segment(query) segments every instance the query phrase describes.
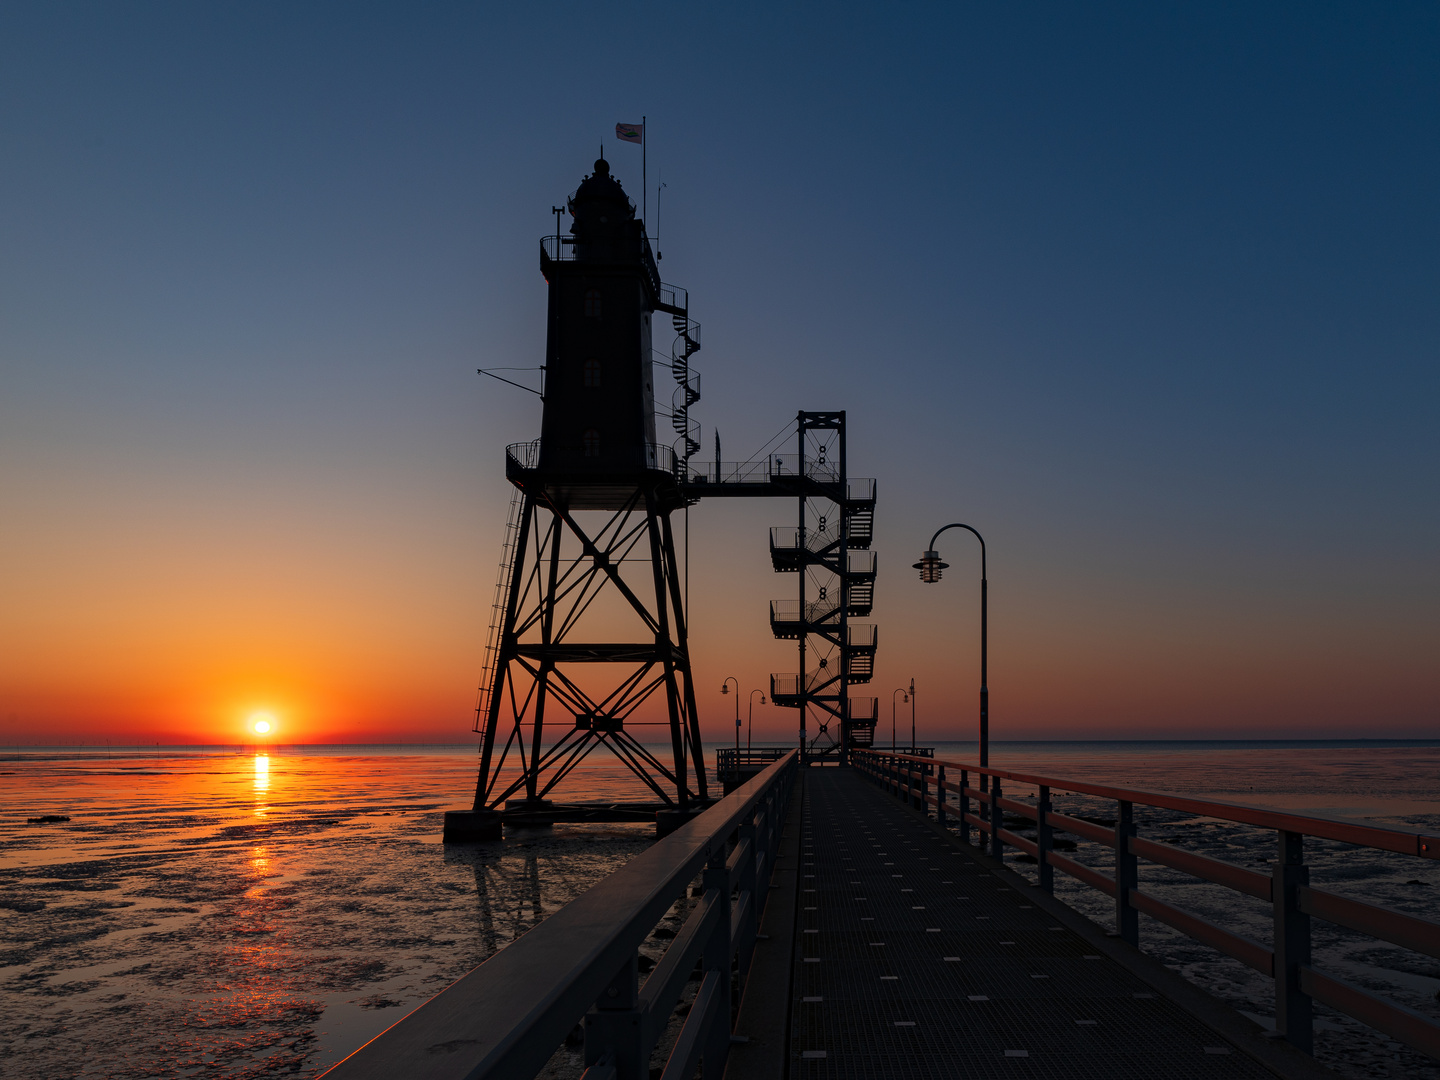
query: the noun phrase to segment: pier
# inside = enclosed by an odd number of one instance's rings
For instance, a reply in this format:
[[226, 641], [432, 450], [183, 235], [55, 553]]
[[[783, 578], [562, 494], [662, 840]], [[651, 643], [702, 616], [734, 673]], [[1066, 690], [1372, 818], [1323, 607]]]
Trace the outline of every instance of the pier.
[[855, 770], [809, 770], [800, 840], [798, 901], [788, 1062], [790, 1077], [1223, 1077], [1274, 1077], [1259, 1058], [1271, 1058], [1290, 1075], [1306, 1075], [1300, 1054], [1284, 1055], [1239, 1023], [1222, 1032], [1154, 985], [1160, 974], [1148, 965], [1124, 964], [1102, 930], [1059, 905], [864, 781]]
[[[326, 1073], [334, 1080], [523, 1078], [537, 1075], [566, 1039], [583, 1032], [584, 1080], [772, 1080], [833, 1077], [1134, 1078], [1276, 1077], [1311, 1080], [1334, 1075], [1309, 1056], [1314, 1001], [1338, 1009], [1432, 1057], [1440, 1058], [1440, 1024], [1312, 965], [1309, 944], [1313, 918], [1440, 958], [1440, 925], [1310, 886], [1302, 855], [1307, 835], [1433, 859], [1438, 840], [1425, 834], [1168, 794], [1121, 789], [904, 754], [860, 751], [848, 767], [806, 767], [793, 750]], [[1142, 911], [1274, 979], [1277, 1029], [1269, 1032], [1147, 956], [1137, 946]], [[1270, 875], [1137, 835], [1136, 805], [1204, 815], [1276, 831], [1278, 855]], [[1270, 943], [1251, 940], [1143, 892], [1136, 866], [1143, 858], [1272, 903], [1275, 935]], [[1074, 912], [1051, 894], [1057, 869], [1111, 896], [1116, 906], [1113, 930]], [[670, 911], [686, 916], [661, 960], [642, 980], [636, 950]], [[1050, 798], [1058, 790], [1116, 801], [1111, 824], [1056, 812]], [[1061, 854], [1063, 831], [1114, 851], [1111, 865]], [[1004, 866], [1007, 847], [1035, 860], [1038, 885]]]

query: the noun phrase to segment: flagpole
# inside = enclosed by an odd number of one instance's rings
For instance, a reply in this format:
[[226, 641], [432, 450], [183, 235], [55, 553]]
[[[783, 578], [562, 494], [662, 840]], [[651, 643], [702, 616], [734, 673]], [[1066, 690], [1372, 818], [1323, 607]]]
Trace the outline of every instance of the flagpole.
[[646, 132], [646, 118], [642, 113], [642, 124], [641, 128], [642, 140], [642, 216], [646, 223], [645, 227], [648, 232], [648, 189], [647, 166], [646, 162], [648, 146], [648, 140]]

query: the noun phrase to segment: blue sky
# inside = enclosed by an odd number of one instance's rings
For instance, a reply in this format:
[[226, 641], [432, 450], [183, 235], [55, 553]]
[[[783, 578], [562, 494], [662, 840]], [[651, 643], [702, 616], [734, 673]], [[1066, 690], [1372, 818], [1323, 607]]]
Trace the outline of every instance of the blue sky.
[[[907, 569], [937, 524], [960, 518], [990, 539], [996, 735], [1433, 734], [1440, 728], [1437, 347], [1440, 342], [1440, 13], [1427, 4], [700, 6], [12, 3], [0, 13], [0, 505], [9, 600], [0, 618], [0, 721], [17, 736], [50, 724], [149, 730], [161, 717], [212, 717], [266, 693], [371, 731], [465, 734], [506, 502], [501, 448], [539, 432], [533, 400], [475, 376], [475, 367], [540, 363], [545, 297], [535, 245], [600, 148], [639, 198], [640, 148], [615, 142], [613, 124], [648, 117], [650, 186], [665, 180], [660, 231], [665, 278], [687, 286], [704, 329], [702, 423], [741, 458], [802, 408], [849, 410], [853, 470], [880, 478], [879, 696], [915, 677], [937, 734], [969, 731], [974, 598], [959, 540], [941, 590], [923, 589]], [[734, 673], [749, 687], [794, 661], [766, 632], [764, 527], [789, 510], [724, 503], [692, 510], [697, 663], [702, 688]]]

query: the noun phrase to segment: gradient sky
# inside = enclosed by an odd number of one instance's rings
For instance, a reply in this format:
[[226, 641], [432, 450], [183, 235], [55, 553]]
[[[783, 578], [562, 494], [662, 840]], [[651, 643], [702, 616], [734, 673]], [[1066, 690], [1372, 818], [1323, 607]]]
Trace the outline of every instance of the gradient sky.
[[[234, 741], [252, 709], [274, 710], [282, 741], [465, 741], [509, 496], [502, 447], [539, 434], [538, 400], [476, 376], [475, 367], [541, 363], [546, 295], [535, 245], [602, 145], [617, 174], [640, 195], [640, 148], [615, 142], [613, 124], [650, 118], [649, 178], [666, 182], [661, 222], [664, 277], [687, 287], [704, 330], [702, 424], [741, 459], [804, 408], [849, 410], [852, 473], [878, 477], [877, 697], [916, 679], [922, 739], [969, 734], [975, 711], [978, 554], [966, 535], [945, 537], [946, 580], [924, 587], [909, 568], [938, 524], [968, 520], [990, 541], [992, 727], [996, 738], [1440, 735], [1440, 15], [1433, 4], [601, 5], [46, 3], [0, 7], [0, 741]], [[794, 665], [793, 647], [769, 639], [765, 601], [794, 587], [769, 571], [765, 528], [792, 519], [791, 505], [720, 501], [691, 510], [693, 656], [707, 732], [729, 739], [726, 675], [749, 688]], [[757, 737], [789, 735], [793, 711], [757, 709]]]

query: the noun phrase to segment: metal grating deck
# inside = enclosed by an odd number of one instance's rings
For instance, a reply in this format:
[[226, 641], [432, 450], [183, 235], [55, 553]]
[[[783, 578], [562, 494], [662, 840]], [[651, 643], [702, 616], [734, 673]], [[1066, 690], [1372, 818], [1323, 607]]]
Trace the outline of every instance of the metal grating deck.
[[1221, 1037], [1109, 958], [1089, 954], [1085, 941], [1022, 899], [993, 874], [847, 768], [806, 769], [792, 1008], [790, 1077], [998, 1079], [1013, 1080], [1272, 1078], [1271, 1072], [1222, 1041]]

